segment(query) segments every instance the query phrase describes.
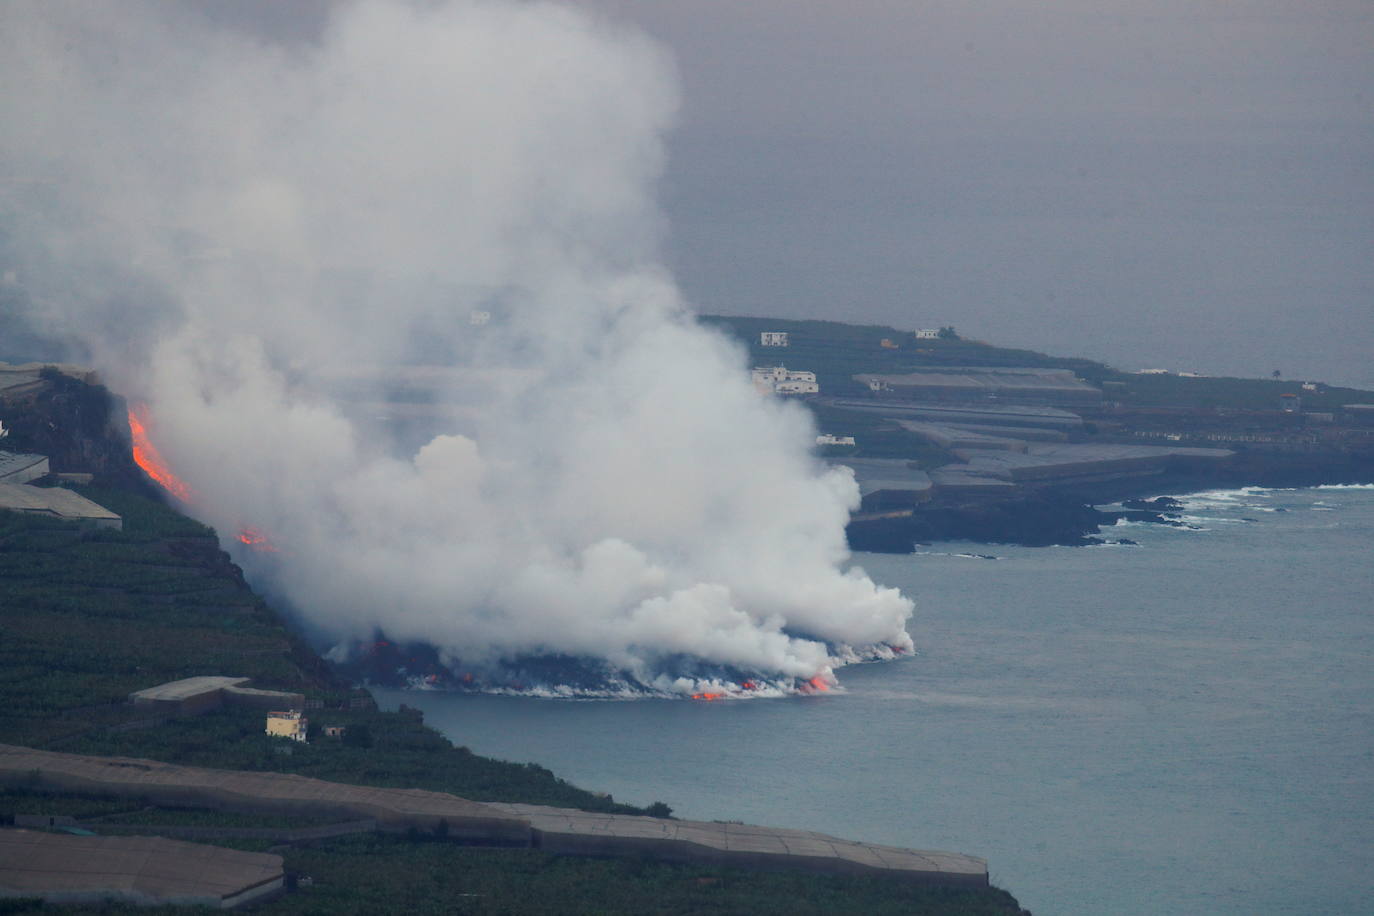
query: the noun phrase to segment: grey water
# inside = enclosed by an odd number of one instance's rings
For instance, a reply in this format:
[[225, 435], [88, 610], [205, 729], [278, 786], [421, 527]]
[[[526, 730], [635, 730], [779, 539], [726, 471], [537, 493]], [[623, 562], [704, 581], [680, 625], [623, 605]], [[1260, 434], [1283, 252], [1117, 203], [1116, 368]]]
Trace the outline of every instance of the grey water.
[[843, 692], [807, 697], [726, 701], [566, 701], [377, 690], [384, 705], [411, 704], [455, 743], [483, 754], [543, 764], [576, 784], [637, 804], [665, 800], [682, 818], [728, 819], [813, 830], [887, 844], [968, 852], [988, 858], [992, 880], [1039, 916], [1050, 914], [1350, 914], [1374, 909], [1374, 487], [1223, 491], [1185, 497], [1188, 527], [1118, 526], [1107, 533], [1139, 545], [1038, 549], [966, 544], [936, 544], [910, 556], [856, 555], [855, 562], [918, 601], [909, 629], [919, 649], [910, 659], [840, 669]]

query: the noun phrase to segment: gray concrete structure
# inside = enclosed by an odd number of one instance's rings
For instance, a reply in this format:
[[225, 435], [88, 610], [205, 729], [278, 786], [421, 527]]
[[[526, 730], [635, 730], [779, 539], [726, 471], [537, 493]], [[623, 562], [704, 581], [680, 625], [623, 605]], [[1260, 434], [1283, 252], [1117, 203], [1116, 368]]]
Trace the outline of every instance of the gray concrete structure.
[[153, 804], [212, 808], [253, 813], [292, 814], [374, 820], [381, 831], [443, 830], [449, 837], [477, 843], [532, 846], [561, 854], [625, 856], [750, 868], [794, 868], [829, 873], [881, 875], [916, 881], [983, 886], [988, 883], [987, 862], [981, 858], [957, 853], [903, 849], [849, 841], [811, 832], [743, 825], [597, 813], [532, 805], [472, 802], [449, 794], [420, 790], [351, 786], [287, 774], [203, 769], [128, 758], [88, 757], [0, 744], [0, 786], [144, 799]]
[[305, 709], [305, 696], [301, 693], [278, 691], [231, 685], [224, 688], [223, 693], [224, 702], [228, 705], [265, 709]]
[[224, 702], [222, 692], [225, 688], [248, 683], [252, 679], [244, 677], [203, 676], [182, 679], [133, 692], [129, 696], [130, 702], [139, 707], [148, 707], [152, 711], [169, 715], [195, 715], [221, 706]]
[[821, 398], [822, 405], [874, 414], [893, 419], [923, 420], [949, 424], [956, 423], [978, 426], [1024, 427], [1070, 431], [1082, 428], [1084, 424], [1080, 416], [1072, 412], [1050, 407], [1007, 404], [988, 405], [958, 404], [944, 404], [931, 401], [888, 397], [856, 398]]
[[1125, 477], [1157, 475], [1178, 462], [1211, 463], [1229, 458], [1234, 452], [1222, 449], [1105, 444], [1031, 443], [1021, 452], [955, 449], [956, 453], [967, 461], [964, 465], [947, 466], [944, 470], [997, 478], [1020, 484], [1065, 484], [1088, 483]]
[[1003, 426], [993, 424], [950, 422], [937, 422], [901, 419], [894, 421], [901, 427], [910, 431], [919, 433], [928, 428], [933, 428], [944, 431], [953, 436], [971, 433], [982, 436], [1024, 441], [1035, 441], [1058, 442], [1067, 441], [1069, 433], [1065, 430], [1029, 427]]
[[41, 387], [40, 371], [43, 365], [34, 363], [20, 364], [12, 364], [0, 361], [0, 397], [12, 397], [21, 396]]
[[1004, 495], [1012, 491], [1016, 485], [1011, 481], [965, 464], [960, 465], [950, 465], [932, 470], [930, 474], [933, 483], [941, 492], [952, 492], [965, 495]]
[[47, 475], [50, 470], [48, 457], [42, 455], [0, 451], [0, 483], [9, 484], [23, 484]]
[[44, 369], [52, 369], [70, 377], [93, 384], [99, 384], [98, 374], [91, 368], [74, 364], [34, 362], [16, 364], [0, 361], [0, 396], [12, 397], [39, 388], [42, 381], [41, 374]]
[[121, 516], [74, 492], [61, 487], [39, 487], [10, 483], [0, 483], [0, 509], [47, 516], [69, 521], [73, 521], [98, 527], [122, 528]]
[[897, 422], [900, 427], [919, 436], [925, 440], [946, 449], [962, 448], [1025, 451], [1027, 441], [1010, 436], [999, 436], [983, 431], [978, 427], [960, 427], [917, 421], [901, 420]]
[[277, 854], [247, 852], [156, 837], [79, 836], [18, 829], [0, 829], [0, 897], [36, 897], [53, 904], [92, 904], [107, 901], [144, 905], [195, 905], [227, 909], [255, 901], [281, 891], [284, 882], [283, 859]]
[[756, 869], [798, 868], [818, 872], [895, 877], [931, 883], [984, 886], [988, 883], [987, 862], [966, 854], [888, 847], [845, 840], [818, 833], [722, 822], [707, 822], [597, 813], [525, 804], [494, 804], [499, 808], [528, 820], [534, 830], [536, 846], [548, 852], [577, 855], [636, 856], [694, 864], [720, 865]]
[[1076, 377], [1070, 369], [1023, 367], [980, 367], [960, 368], [952, 367], [902, 374], [861, 374], [854, 376], [855, 380], [871, 387], [876, 385], [899, 396], [916, 397], [945, 401], [981, 401], [991, 398], [1016, 402], [1055, 404], [1097, 404], [1102, 396], [1099, 389]]
[[832, 460], [832, 464], [848, 467], [853, 471], [860, 490], [862, 507], [866, 511], [910, 507], [929, 498], [932, 490], [932, 479], [923, 471], [912, 467], [912, 463], [905, 459], [879, 459], [846, 458]]
[[525, 820], [489, 806], [444, 793], [421, 790], [354, 786], [280, 773], [221, 770], [181, 766], [144, 759], [88, 757], [0, 744], [0, 784], [148, 800], [153, 805], [203, 807], [234, 812], [337, 817], [341, 821], [373, 818], [381, 830], [399, 832], [411, 829], [435, 831], [443, 821], [450, 837], [479, 841], [530, 845], [529, 825]]
[[179, 680], [137, 691], [129, 695], [130, 703], [166, 715], [197, 715], [227, 704], [266, 709], [292, 708], [304, 709], [306, 697], [300, 693], [259, 689], [244, 686], [252, 680], [246, 677], [198, 676]]

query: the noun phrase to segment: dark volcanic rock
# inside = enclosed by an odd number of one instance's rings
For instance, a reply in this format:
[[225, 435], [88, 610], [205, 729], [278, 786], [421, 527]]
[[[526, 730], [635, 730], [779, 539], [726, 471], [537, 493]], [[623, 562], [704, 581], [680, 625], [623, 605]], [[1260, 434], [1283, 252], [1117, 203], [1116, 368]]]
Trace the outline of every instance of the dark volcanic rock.
[[5, 425], [11, 429], [11, 435], [3, 441], [7, 450], [30, 452], [47, 456], [54, 472], [86, 472], [94, 474], [98, 482], [134, 489], [144, 495], [160, 498], [161, 492], [134, 463], [131, 453], [126, 404], [105, 387], [68, 376], [54, 369], [43, 369], [41, 375], [42, 385], [25, 392], [24, 397], [6, 399], [3, 403]]
[[956, 503], [932, 503], [919, 507], [910, 515], [889, 516], [851, 521], [846, 530], [850, 549], [886, 553], [910, 553], [917, 541], [968, 540], [991, 543], [1009, 543], [1031, 546], [1065, 545], [1076, 546], [1094, 543], [1087, 535], [1099, 533], [1101, 525], [1114, 523], [1115, 517], [1072, 499], [1033, 492], [1026, 492], [1009, 499], [972, 500]]
[[1129, 509], [1120, 511], [1104, 512], [1103, 514], [1111, 519], [1113, 523], [1117, 520], [1123, 520], [1142, 523], [1159, 524], [1174, 527], [1187, 527], [1184, 522], [1169, 514], [1146, 510]]

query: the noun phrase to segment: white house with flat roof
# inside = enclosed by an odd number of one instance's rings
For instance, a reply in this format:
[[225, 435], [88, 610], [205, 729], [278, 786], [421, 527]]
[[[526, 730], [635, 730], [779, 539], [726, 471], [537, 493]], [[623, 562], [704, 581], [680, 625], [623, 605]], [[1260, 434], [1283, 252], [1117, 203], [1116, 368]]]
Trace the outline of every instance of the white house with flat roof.
[[752, 380], [755, 387], [760, 393], [784, 395], [799, 394], [812, 394], [820, 392], [814, 371], [789, 370], [782, 366], [753, 368], [752, 373]]
[[760, 345], [766, 347], [789, 347], [788, 332], [761, 332], [760, 337]]

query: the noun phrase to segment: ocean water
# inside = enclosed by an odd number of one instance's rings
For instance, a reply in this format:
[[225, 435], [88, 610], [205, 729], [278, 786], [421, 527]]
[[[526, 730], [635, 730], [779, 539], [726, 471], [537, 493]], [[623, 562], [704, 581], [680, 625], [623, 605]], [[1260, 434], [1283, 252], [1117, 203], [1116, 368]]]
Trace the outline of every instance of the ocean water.
[[545, 765], [577, 784], [641, 804], [663, 799], [681, 816], [804, 828], [888, 844], [962, 851], [987, 857], [993, 879], [1039, 916], [1050, 914], [1345, 914], [1374, 912], [1374, 487], [1221, 491], [1185, 497], [1188, 529], [1129, 524], [1108, 533], [1140, 545], [1041, 549], [940, 543], [911, 556], [858, 555], [855, 562], [918, 600], [910, 629], [919, 649], [914, 658], [841, 669], [843, 692], [787, 699], [722, 701], [564, 701], [377, 690], [383, 704], [419, 706], [430, 724], [479, 753]]

